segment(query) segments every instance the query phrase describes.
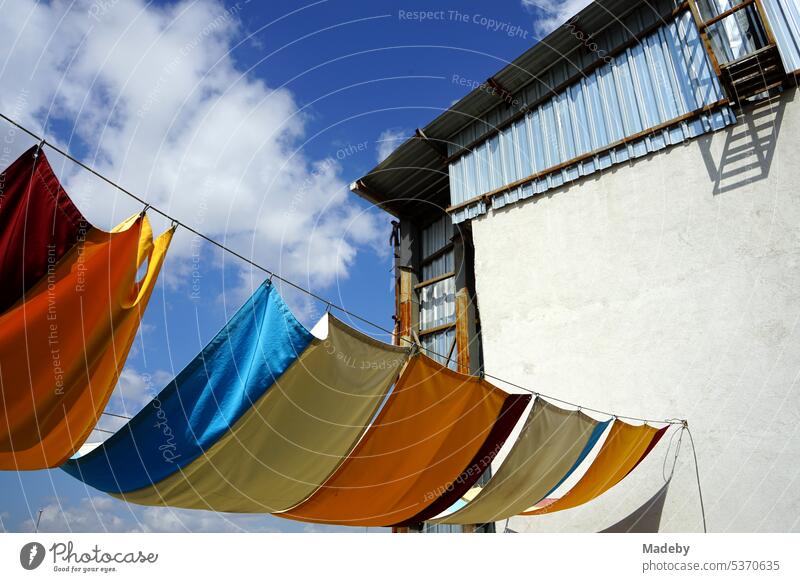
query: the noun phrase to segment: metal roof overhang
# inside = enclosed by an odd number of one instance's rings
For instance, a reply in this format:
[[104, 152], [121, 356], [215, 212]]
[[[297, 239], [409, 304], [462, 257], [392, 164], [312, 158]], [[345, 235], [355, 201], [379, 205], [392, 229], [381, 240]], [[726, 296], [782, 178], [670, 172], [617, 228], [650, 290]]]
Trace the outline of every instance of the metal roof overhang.
[[[351, 184], [351, 190], [368, 201], [377, 205], [396, 216], [412, 218], [422, 215], [433, 205], [445, 209], [450, 201], [448, 171], [445, 154], [450, 138], [472, 122], [497, 106], [507, 106], [498, 96], [480, 87], [472, 91], [395, 150], [392, 154], [362, 178]], [[491, 79], [513, 95], [551, 67], [566, 59], [583, 44], [565, 23], [497, 73]], [[644, 0], [603, 0], [594, 2], [581, 11], [574, 22], [580, 29], [598, 34], [629, 12], [648, 2]]]

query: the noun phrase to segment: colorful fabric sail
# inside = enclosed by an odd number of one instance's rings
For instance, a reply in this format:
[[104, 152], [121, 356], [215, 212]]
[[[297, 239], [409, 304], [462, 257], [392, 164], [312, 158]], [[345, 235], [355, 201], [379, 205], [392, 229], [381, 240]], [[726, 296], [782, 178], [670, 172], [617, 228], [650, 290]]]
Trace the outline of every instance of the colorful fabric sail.
[[314, 338], [295, 318], [272, 285], [263, 284], [201, 352], [143, 409], [124, 427], [108, 439], [94, 452], [69, 461], [63, 468], [69, 473], [96, 488], [109, 493], [121, 493], [149, 487], [185, 467], [213, 446], [302, 354]]
[[486, 523], [508, 518], [524, 511], [541, 500], [571, 473], [594, 444], [607, 423], [601, 423], [579, 411], [567, 411], [538, 397], [517, 440], [497, 472], [466, 506], [445, 517], [434, 520], [434, 523], [460, 524], [469, 523]]
[[595, 499], [616, 485], [636, 467], [655, 446], [667, 430], [668, 426], [658, 430], [647, 425], [635, 426], [618, 420], [614, 420], [607, 437], [597, 456], [581, 479], [562, 497], [554, 501], [548, 500], [546, 505], [523, 512], [522, 515], [539, 515], [573, 508]]
[[[2, 393], [4, 413], [0, 419], [0, 469], [9, 470], [43, 469], [60, 465], [82, 445], [94, 427], [117, 382], [152, 291], [173, 234], [172, 229], [153, 241], [151, 228], [146, 216], [134, 216], [109, 233], [92, 228], [58, 263], [50, 263], [44, 278], [26, 293], [26, 299], [0, 317], [0, 389]], [[145, 275], [137, 281], [137, 272], [147, 260]]]
[[[324, 340], [309, 337], [300, 327], [273, 291], [272, 301], [280, 302], [281, 315], [262, 325], [257, 336], [256, 357], [265, 357], [264, 365], [254, 370], [246, 369], [241, 382], [219, 387], [247, 405], [237, 420], [231, 417], [228, 428], [211, 443], [204, 444], [200, 455], [178, 468], [161, 454], [165, 449], [150, 447], [138, 453], [174, 468], [169, 475], [131, 491], [128, 486], [111, 488], [102, 474], [108, 470], [102, 457], [112, 458], [113, 467], [122, 467], [126, 462], [137, 463], [129, 448], [118, 452], [116, 444], [126, 432], [131, 433], [134, 446], [159, 421], [157, 405], [149, 405], [143, 413], [111, 439], [82, 458], [72, 460], [64, 467], [75, 477], [133, 503], [222, 511], [260, 513], [286, 510], [304, 500], [328, 478], [358, 442], [395, 381], [408, 356], [408, 350], [382, 344], [328, 316], [328, 337]], [[183, 414], [191, 419], [191, 435], [206, 430], [208, 419], [193, 412], [197, 401], [214, 402], [213, 386], [208, 384], [185, 400]], [[272, 362], [268, 354], [275, 352], [296, 354], [292, 361]], [[248, 384], [261, 387], [262, 395], [245, 395]], [[220, 361], [214, 360], [203, 362], [213, 376]], [[175, 389], [180, 400], [185, 398], [180, 384]], [[156, 400], [167, 400], [169, 387]], [[167, 413], [166, 427], [172, 422]], [[247, 331], [233, 330], [236, 335]]]
[[91, 227], [60, 185], [43, 151], [36, 146], [24, 153], [0, 175], [0, 281], [0, 313], [5, 312], [48, 272], [48, 268], [60, 260], [79, 240], [83, 239]]
[[[412, 519], [453, 488], [459, 479], [477, 479], [488, 464], [477, 461], [500, 449], [530, 400], [529, 395], [511, 395], [481, 380], [453, 372], [425, 356], [417, 355], [411, 360], [376, 420], [354, 450], [325, 484], [298, 506], [278, 515], [300, 521], [357, 526], [388, 526]], [[492, 430], [500, 424], [501, 430]]]

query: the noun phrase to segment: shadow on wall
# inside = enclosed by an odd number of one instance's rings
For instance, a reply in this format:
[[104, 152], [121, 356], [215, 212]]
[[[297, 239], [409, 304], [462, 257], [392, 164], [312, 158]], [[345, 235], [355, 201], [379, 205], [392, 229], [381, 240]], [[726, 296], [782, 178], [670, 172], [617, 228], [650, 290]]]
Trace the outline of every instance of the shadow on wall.
[[670, 481], [667, 481], [657, 493], [652, 497], [642, 506], [631, 514], [617, 523], [598, 533], [658, 533], [661, 519]]
[[[758, 104], [744, 112], [739, 112], [739, 123], [715, 134], [701, 137], [699, 143], [706, 168], [714, 185], [713, 195], [722, 194], [767, 178], [770, 172], [787, 101], [794, 101], [795, 89]], [[711, 149], [712, 140], [724, 133], [725, 142], [719, 162], [715, 159]]]

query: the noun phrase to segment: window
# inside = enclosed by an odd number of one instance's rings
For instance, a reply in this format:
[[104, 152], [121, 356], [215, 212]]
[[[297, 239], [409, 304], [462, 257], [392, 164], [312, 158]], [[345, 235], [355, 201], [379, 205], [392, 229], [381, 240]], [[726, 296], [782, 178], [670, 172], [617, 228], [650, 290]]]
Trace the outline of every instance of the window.
[[419, 316], [420, 326], [419, 334], [422, 347], [428, 356], [453, 369], [457, 367], [455, 352], [455, 262], [452, 240], [452, 223], [449, 216], [445, 216], [422, 229], [421, 244], [421, 283], [416, 287], [419, 294], [420, 312]]
[[751, 3], [733, 0], [699, 0], [698, 7], [703, 18], [708, 24], [706, 30], [712, 45], [714, 53], [720, 65], [735, 61], [749, 55], [766, 46], [768, 42], [756, 7]]

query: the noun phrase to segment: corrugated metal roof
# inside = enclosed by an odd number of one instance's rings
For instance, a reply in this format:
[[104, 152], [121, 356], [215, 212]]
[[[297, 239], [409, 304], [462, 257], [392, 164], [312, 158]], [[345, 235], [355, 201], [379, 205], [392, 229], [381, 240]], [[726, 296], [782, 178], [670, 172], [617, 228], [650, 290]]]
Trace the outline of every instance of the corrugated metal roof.
[[[455, 135], [493, 109], [509, 109], [497, 96], [481, 88], [472, 91], [425, 127], [422, 132], [431, 142], [415, 137], [408, 140], [365, 176], [352, 185], [352, 190], [396, 215], [417, 215], [425, 208], [416, 202], [426, 201], [444, 208], [449, 205], [449, 186], [447, 166], [444, 156], [436, 152], [437, 147], [444, 154]], [[515, 97], [522, 88], [538, 80], [552, 88], [552, 78], [546, 80], [544, 75], [557, 66], [562, 66], [564, 78], [579, 72], [597, 59], [596, 53], [587, 49], [565, 23], [492, 77]], [[592, 31], [596, 40], [608, 50], [634, 36], [645, 27], [650, 19], [638, 17], [632, 22], [627, 22], [625, 16], [642, 7], [651, 12], [653, 21], [670, 8], [680, 4], [679, 0], [600, 0], [591, 4], [578, 14], [575, 23], [583, 30]], [[602, 38], [598, 35], [610, 28], [614, 28]]]
[[[708, 58], [691, 12], [684, 10], [673, 21], [662, 25], [604, 65], [578, 79], [555, 96], [549, 96], [537, 107], [461, 157], [450, 166], [451, 188], [452, 217], [455, 224], [486, 212], [480, 196], [490, 196], [495, 209], [538, 194], [610, 167], [735, 123], [736, 117], [728, 107], [719, 107], [726, 97]], [[479, 203], [482, 211], [473, 209]]]

